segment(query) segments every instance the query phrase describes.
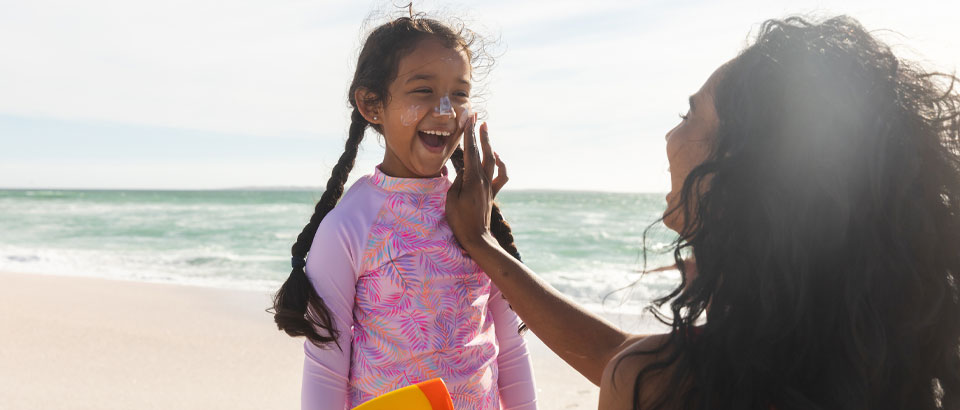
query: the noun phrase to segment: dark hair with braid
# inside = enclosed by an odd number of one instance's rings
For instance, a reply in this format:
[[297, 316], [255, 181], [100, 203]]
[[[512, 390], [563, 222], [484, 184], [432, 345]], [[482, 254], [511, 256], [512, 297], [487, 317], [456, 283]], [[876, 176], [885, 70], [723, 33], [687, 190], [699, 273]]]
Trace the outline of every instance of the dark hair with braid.
[[[960, 409], [960, 96], [955, 75], [931, 73], [899, 57], [852, 18], [840, 16], [814, 23], [797, 17], [764, 22], [753, 43], [721, 70], [712, 95], [719, 126], [710, 138], [711, 152], [685, 179], [679, 204], [669, 212], [684, 212], [684, 225], [673, 250], [679, 269], [685, 271], [681, 250], [693, 251], [697, 273], [690, 283], [685, 281], [656, 304], [670, 303], [671, 314], [660, 317], [672, 326], [668, 343], [653, 351], [664, 354], [641, 371], [634, 383], [634, 409]], [[670, 381], [648, 397], [639, 397], [640, 386], [656, 373]], [[705, 315], [705, 325], [693, 327]]]
[[[275, 296], [273, 309], [274, 319], [279, 329], [291, 336], [304, 336], [316, 345], [321, 346], [337, 341], [339, 333], [335, 327], [328, 308], [313, 287], [305, 272], [305, 260], [321, 221], [337, 204], [343, 193], [346, 180], [353, 167], [358, 149], [368, 126], [382, 134], [382, 128], [378, 125], [368, 123], [357, 108], [359, 103], [385, 106], [389, 98], [388, 87], [396, 77], [400, 60], [414, 49], [420, 41], [429, 38], [438, 40], [448, 47], [465, 52], [472, 64], [476, 65], [472, 47], [477, 36], [462, 27], [459, 32], [440, 22], [416, 14], [408, 17], [399, 18], [375, 28], [367, 38], [360, 53], [354, 77], [348, 92], [349, 102], [352, 108], [351, 124], [344, 152], [332, 170], [332, 174], [308, 224], [303, 228], [292, 248], [292, 271]], [[501, 244], [510, 254], [519, 259], [510, 228], [503, 219], [497, 207], [493, 209], [494, 232]], [[357, 89], [365, 89], [374, 98], [366, 101], [356, 101]], [[462, 169], [462, 151], [458, 148], [453, 160], [459, 174]]]

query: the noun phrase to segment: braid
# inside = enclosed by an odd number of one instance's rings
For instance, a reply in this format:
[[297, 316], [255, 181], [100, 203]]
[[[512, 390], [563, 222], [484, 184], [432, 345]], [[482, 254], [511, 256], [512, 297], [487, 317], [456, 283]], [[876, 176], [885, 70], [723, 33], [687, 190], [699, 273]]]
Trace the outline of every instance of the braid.
[[[305, 273], [305, 261], [320, 223], [329, 212], [335, 207], [342, 195], [347, 178], [354, 165], [358, 149], [368, 123], [355, 107], [352, 113], [348, 138], [345, 144], [345, 149], [338, 162], [333, 168], [331, 176], [310, 220], [298, 236], [291, 249], [293, 268], [289, 276], [274, 298], [274, 319], [279, 329], [284, 331], [291, 336], [306, 336], [311, 342], [320, 345], [332, 342], [336, 343], [339, 333], [334, 327], [329, 310], [316, 292]], [[326, 336], [320, 334], [315, 330], [314, 325], [325, 331]]]
[[491, 231], [498, 242], [509, 254], [519, 261], [522, 261], [519, 251], [514, 242], [514, 238], [510, 225], [503, 217], [498, 204], [494, 203], [492, 207], [491, 222]]
[[[503, 217], [498, 204], [494, 203], [491, 210], [491, 232], [497, 240], [500, 246], [505, 250], [513, 257], [519, 261], [522, 261], [521, 256], [515, 244], [511, 227]], [[462, 174], [464, 166], [463, 151], [461, 147], [458, 147], [450, 158], [458, 175]], [[526, 324], [522, 323], [518, 328], [518, 332], [523, 332], [526, 328]]]

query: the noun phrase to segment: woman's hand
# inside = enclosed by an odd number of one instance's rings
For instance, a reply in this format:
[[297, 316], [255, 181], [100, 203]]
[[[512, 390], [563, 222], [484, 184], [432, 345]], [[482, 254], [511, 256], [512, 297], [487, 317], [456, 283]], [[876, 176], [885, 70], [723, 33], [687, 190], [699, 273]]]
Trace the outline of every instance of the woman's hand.
[[[489, 139], [487, 124], [482, 124], [479, 129], [480, 139], [480, 147], [478, 147], [474, 130], [476, 119], [475, 115], [466, 122], [463, 139], [464, 165], [463, 172], [457, 177], [448, 191], [446, 203], [446, 216], [448, 223], [457, 239], [465, 249], [484, 244], [497, 244], [490, 231], [491, 212], [493, 199], [498, 191], [504, 186], [508, 179], [505, 166], [492, 149]], [[498, 175], [494, 178], [495, 169], [499, 169]]]
[[[470, 257], [497, 286], [518, 315], [546, 345], [587, 378], [599, 386], [605, 365], [636, 337], [621, 331], [611, 324], [566, 298], [500, 247], [490, 230], [492, 202], [494, 196], [507, 180], [505, 168], [490, 145], [487, 125], [483, 124], [479, 130], [479, 148], [474, 131], [475, 117], [467, 122], [464, 133], [464, 168], [447, 193], [446, 214], [448, 223], [460, 243], [467, 251]], [[494, 171], [498, 169], [498, 176], [494, 179]]]

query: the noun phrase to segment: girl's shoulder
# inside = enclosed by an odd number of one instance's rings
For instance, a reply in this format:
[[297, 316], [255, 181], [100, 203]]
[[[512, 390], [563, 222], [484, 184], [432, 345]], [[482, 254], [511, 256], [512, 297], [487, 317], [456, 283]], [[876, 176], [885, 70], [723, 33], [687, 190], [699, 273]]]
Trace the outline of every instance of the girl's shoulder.
[[356, 233], [365, 232], [373, 223], [381, 208], [386, 200], [386, 195], [369, 182], [370, 175], [365, 175], [352, 184], [335, 207], [321, 221], [317, 231], [317, 236], [327, 236], [332, 235], [341, 236], [346, 233]]
[[346, 191], [338, 203], [328, 215], [346, 215], [360, 213], [376, 208], [374, 211], [378, 211], [386, 199], [386, 193], [380, 190], [370, 181], [372, 175], [364, 175], [353, 183]]
[[367, 174], [360, 177], [347, 187], [341, 199], [340, 203], [360, 200], [364, 200], [363, 198], [373, 195], [379, 192], [376, 187], [376, 186], [372, 181], [372, 174]]

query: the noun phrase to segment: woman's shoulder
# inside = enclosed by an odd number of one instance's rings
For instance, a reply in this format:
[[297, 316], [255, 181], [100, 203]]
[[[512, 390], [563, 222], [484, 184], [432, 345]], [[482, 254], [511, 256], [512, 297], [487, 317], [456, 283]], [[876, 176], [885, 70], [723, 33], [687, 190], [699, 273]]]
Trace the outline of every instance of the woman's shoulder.
[[664, 358], [670, 348], [663, 349], [669, 340], [670, 334], [659, 334], [647, 336], [636, 336], [628, 339], [624, 346], [606, 365], [601, 379], [600, 390], [600, 409], [633, 409], [635, 400], [640, 399], [641, 403], [645, 403], [655, 396], [655, 392], [661, 392], [668, 379], [670, 368], [652, 371], [645, 376], [637, 386], [637, 377], [644, 368], [653, 363]]

